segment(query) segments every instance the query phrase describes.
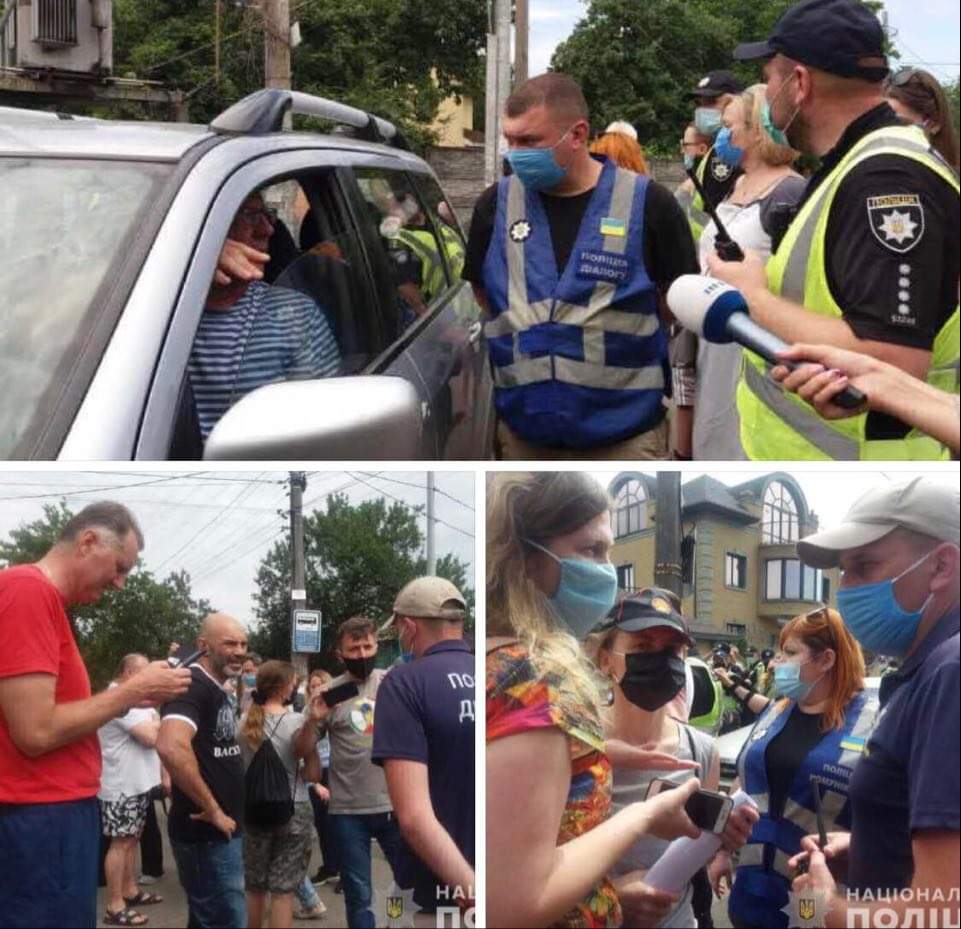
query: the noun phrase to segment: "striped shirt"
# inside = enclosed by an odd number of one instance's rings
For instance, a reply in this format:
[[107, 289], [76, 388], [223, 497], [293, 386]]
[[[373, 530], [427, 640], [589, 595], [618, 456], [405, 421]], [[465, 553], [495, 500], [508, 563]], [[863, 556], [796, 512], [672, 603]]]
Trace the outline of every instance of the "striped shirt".
[[202, 436], [205, 440], [225, 411], [244, 395], [261, 386], [280, 381], [318, 378], [336, 375], [340, 361], [340, 351], [323, 311], [313, 300], [297, 291], [256, 281], [250, 284], [242, 297], [227, 310], [206, 310], [202, 315], [189, 360], [188, 367]]

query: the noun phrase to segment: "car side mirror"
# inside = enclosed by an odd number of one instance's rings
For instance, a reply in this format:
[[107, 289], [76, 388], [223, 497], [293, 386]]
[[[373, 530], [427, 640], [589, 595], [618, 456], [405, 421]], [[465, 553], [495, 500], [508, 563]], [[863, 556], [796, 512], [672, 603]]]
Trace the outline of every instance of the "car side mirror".
[[423, 423], [420, 398], [414, 386], [403, 378], [388, 376], [364, 376], [282, 382], [264, 386], [244, 396], [224, 414], [209, 436], [204, 449], [204, 460], [300, 460], [415, 459], [422, 457]]

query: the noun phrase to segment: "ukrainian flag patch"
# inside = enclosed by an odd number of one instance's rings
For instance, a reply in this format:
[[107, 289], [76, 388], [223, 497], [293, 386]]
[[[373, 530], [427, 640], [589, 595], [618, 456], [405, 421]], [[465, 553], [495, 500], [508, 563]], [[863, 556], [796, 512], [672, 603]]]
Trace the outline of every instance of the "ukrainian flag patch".
[[624, 237], [626, 233], [625, 223], [613, 217], [603, 217], [600, 224], [600, 233], [606, 236], [613, 236]]
[[864, 752], [865, 739], [856, 737], [847, 737], [840, 742], [840, 747], [845, 750], [859, 752]]

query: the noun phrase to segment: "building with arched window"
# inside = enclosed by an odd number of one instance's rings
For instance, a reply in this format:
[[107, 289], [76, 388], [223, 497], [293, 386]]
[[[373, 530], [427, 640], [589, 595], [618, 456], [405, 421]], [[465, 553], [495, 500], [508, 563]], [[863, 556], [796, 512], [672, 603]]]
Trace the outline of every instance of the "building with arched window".
[[[684, 610], [699, 643], [744, 641], [761, 648], [776, 644], [781, 625], [790, 619], [823, 603], [836, 605], [837, 570], [823, 571], [802, 565], [795, 550], [798, 540], [818, 530], [818, 521], [797, 481], [785, 472], [774, 472], [731, 487], [705, 474], [682, 484], [681, 525], [686, 542]], [[656, 513], [656, 476], [650, 473], [620, 472], [608, 486], [614, 502], [613, 520], [615, 543], [612, 555], [622, 590], [635, 590], [653, 584]]]

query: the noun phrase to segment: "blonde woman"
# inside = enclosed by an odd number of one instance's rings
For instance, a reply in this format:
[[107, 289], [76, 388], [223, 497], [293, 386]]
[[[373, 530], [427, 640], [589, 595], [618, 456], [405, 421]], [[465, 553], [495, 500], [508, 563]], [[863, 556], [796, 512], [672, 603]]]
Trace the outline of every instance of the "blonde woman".
[[[731, 99], [722, 113], [722, 127], [715, 141], [714, 155], [733, 169], [738, 167], [742, 172], [725, 200], [717, 205], [717, 214], [728, 233], [743, 249], [757, 251], [765, 260], [772, 254], [792, 217], [794, 206], [801, 198], [806, 182], [791, 166], [800, 154], [788, 146], [775, 144], [761, 126], [761, 113], [765, 99], [765, 84], [757, 84]], [[741, 362], [741, 348], [735, 343], [725, 345], [713, 344], [701, 339], [697, 350], [692, 442], [692, 458], [704, 460], [736, 460], [746, 458], [739, 440], [739, 424], [734, 398]], [[713, 220], [705, 226], [699, 242], [699, 258], [702, 270], [706, 272], [708, 259], [715, 251], [717, 228]]]
[[269, 827], [245, 823], [244, 857], [248, 926], [261, 929], [268, 893], [270, 897], [270, 929], [285, 929], [293, 924], [293, 895], [306, 875], [310, 858], [313, 818], [306, 785], [300, 773], [300, 762], [316, 753], [317, 719], [312, 710], [305, 714], [294, 712], [288, 706], [295, 690], [296, 678], [293, 666], [285, 662], [269, 660], [258, 667], [250, 708], [241, 721], [238, 741], [246, 769], [265, 740], [269, 739], [287, 772], [294, 809], [293, 815], [285, 824]]
[[487, 714], [487, 904], [488, 926], [619, 927], [622, 918], [620, 904], [607, 872], [644, 833], [666, 838], [699, 834], [681, 808], [698, 784], [697, 778], [648, 802], [632, 804], [611, 817], [611, 763], [605, 750], [601, 697], [594, 671], [579, 643], [614, 605], [618, 581], [609, 557], [613, 542], [607, 493], [584, 473], [503, 473], [493, 477], [488, 511], [487, 592], [488, 632], [486, 686]]

